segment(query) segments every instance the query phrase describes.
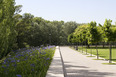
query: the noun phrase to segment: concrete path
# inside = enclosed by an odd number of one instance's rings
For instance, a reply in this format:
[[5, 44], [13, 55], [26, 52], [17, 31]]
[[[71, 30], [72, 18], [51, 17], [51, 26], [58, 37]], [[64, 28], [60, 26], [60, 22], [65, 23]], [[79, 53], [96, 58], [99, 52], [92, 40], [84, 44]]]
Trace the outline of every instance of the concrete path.
[[94, 58], [90, 57], [86, 57], [86, 55], [82, 55], [82, 54], [76, 51], [71, 49], [72, 48], [66, 47], [60, 47], [61, 53], [63, 58], [65, 71], [66, 77], [116, 77], [116, 65], [104, 65], [101, 63], [108, 63], [108, 61], [100, 60], [91, 60]]
[[59, 50], [59, 47], [57, 45], [55, 52], [52, 62], [47, 72], [47, 73], [46, 77], [64, 77], [63, 67], [62, 64], [64, 62], [62, 62]]

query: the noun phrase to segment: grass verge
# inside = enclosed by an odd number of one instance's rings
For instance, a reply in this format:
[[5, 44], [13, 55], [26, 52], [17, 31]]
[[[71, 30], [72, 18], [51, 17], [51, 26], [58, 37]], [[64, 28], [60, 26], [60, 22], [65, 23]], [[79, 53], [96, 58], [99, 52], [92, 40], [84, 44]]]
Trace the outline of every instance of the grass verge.
[[[99, 57], [105, 58], [105, 59], [109, 60], [109, 47], [104, 47], [104, 48], [100, 46], [99, 45], [98, 50]], [[90, 53], [91, 55], [91, 51], [92, 49], [92, 54], [95, 55], [97, 55], [96, 49], [97, 48], [93, 46], [89, 48], [87, 48], [87, 53]], [[116, 53], [116, 47], [113, 47], [112, 50], [112, 61], [115, 61], [116, 63], [116, 55], [115, 57]], [[86, 51], [86, 47], [83, 47], [83, 51]], [[82, 47], [78, 47], [80, 51], [81, 49], [82, 51]]]
[[103, 63], [101, 64], [108, 65], [116, 65], [116, 63]]

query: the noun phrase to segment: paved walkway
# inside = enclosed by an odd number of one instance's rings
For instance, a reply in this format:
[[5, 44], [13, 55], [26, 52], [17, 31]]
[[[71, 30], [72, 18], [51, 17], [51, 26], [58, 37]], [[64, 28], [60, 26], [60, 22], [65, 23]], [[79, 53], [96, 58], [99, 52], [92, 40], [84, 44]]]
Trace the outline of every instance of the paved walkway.
[[63, 63], [61, 59], [61, 56], [59, 51], [59, 47], [57, 45], [55, 52], [52, 62], [47, 72], [47, 73], [46, 77], [64, 77], [64, 75], [62, 63]]
[[66, 70], [65, 73], [67, 76], [65, 77], [116, 77], [116, 65], [104, 65], [101, 63], [108, 63], [108, 61], [100, 60], [93, 60], [92, 61], [93, 57], [86, 57], [86, 55], [82, 55], [81, 53], [71, 49], [72, 48], [66, 47], [60, 47], [61, 53], [63, 58], [65, 70]]
[[56, 51], [49, 69], [47, 72], [47, 73], [46, 77], [116, 77], [116, 65], [104, 65], [101, 63], [108, 63], [108, 61], [102, 60], [92, 60], [96, 58], [94, 57], [86, 57], [86, 55], [82, 55], [81, 53], [74, 50], [66, 46], [67, 47], [60, 47], [60, 50], [59, 47], [56, 47]]

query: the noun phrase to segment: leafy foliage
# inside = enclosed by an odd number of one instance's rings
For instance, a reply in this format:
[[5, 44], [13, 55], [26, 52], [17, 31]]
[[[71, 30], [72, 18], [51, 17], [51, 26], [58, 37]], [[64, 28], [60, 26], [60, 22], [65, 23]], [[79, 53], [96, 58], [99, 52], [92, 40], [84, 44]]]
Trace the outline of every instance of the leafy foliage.
[[74, 39], [73, 40], [73, 44], [74, 42], [79, 43], [80, 42], [81, 43], [86, 41], [87, 39], [87, 33], [88, 29], [87, 31], [88, 25], [83, 25], [78, 27], [74, 30], [76, 31], [74, 32], [70, 35], [68, 36], [71, 37], [72, 37], [72, 39], [70, 38], [67, 40], [71, 42], [70, 40]]
[[15, 44], [16, 40], [16, 34], [14, 21], [13, 16], [15, 11], [14, 2], [15, 4], [14, 0], [2, 0], [0, 3], [0, 58], [4, 57], [6, 54], [7, 56], [7, 54], [12, 48]]
[[42, 19], [44, 18], [39, 17], [35, 17], [32, 15], [28, 13], [25, 13], [23, 16], [19, 15], [18, 15], [14, 17], [18, 17], [21, 19], [17, 20], [16, 25], [17, 29], [16, 27], [18, 35], [17, 38], [18, 47], [23, 48], [21, 47], [26, 47], [26, 45], [33, 46], [39, 46], [43, 44], [44, 45], [50, 44], [54, 45], [63, 44], [68, 44], [67, 39], [68, 35], [73, 32], [74, 32], [74, 31], [77, 27], [78, 26], [77, 23], [73, 22], [69, 22], [65, 23], [62, 21], [49, 21]]
[[[97, 23], [92, 21], [93, 22], [91, 22], [87, 25], [82, 25], [75, 29], [75, 33], [74, 31], [70, 36], [69, 34], [68, 41], [69, 42], [71, 42], [72, 38], [73, 40], [75, 39], [76, 40], [73, 42], [77, 43], [75, 42], [80, 42], [81, 43], [86, 41], [87, 39], [89, 45], [90, 44], [94, 44], [100, 42], [105, 42], [103, 41], [108, 42], [115, 42], [116, 40], [116, 35], [115, 37], [116, 31], [116, 26], [112, 26], [111, 23], [113, 21], [109, 20], [106, 19], [103, 26], [99, 24], [99, 26], [97, 26]], [[75, 38], [72, 37], [77, 37]]]
[[[97, 26], [95, 25], [97, 25], [96, 22], [92, 22], [89, 24], [88, 33], [89, 37], [88, 38], [88, 43], [91, 44], [92, 43], [96, 43], [100, 41], [101, 39], [101, 35], [99, 31], [98, 30]], [[99, 38], [98, 39], [98, 37], [99, 37]]]

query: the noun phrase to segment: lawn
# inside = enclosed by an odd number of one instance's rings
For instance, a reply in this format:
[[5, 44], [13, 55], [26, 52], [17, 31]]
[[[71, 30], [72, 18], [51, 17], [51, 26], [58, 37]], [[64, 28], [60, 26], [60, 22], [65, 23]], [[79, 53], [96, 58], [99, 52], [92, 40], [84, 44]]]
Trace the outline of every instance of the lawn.
[[[109, 47], [105, 47], [103, 48], [102, 46], [98, 46], [98, 51], [99, 57], [106, 58], [104, 59], [109, 59]], [[93, 46], [89, 48], [87, 48], [87, 52], [91, 54], [91, 48], [92, 50], [92, 54], [97, 55], [96, 48], [97, 47]], [[116, 47], [112, 47], [112, 61], [116, 61]], [[83, 50], [85, 53], [86, 51], [86, 47], [84, 45]], [[77, 47], [79, 48], [79, 49], [81, 53], [82, 47], [82, 46]]]
[[48, 47], [44, 47], [40, 48], [38, 47], [28, 48], [30, 49], [24, 48], [16, 51], [12, 51], [7, 57], [0, 61], [0, 77], [45, 77], [50, 64], [53, 56], [54, 54], [55, 48], [54, 46], [50, 46]]

